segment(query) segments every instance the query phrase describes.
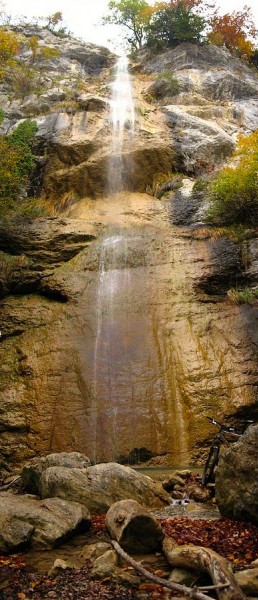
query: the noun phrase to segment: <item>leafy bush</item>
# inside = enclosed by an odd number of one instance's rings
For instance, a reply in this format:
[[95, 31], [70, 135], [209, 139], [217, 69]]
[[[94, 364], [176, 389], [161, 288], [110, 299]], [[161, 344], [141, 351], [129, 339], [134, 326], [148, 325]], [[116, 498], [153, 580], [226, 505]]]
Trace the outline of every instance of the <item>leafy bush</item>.
[[233, 160], [238, 162], [236, 166], [228, 166], [221, 171], [211, 185], [209, 196], [210, 202], [210, 209], [208, 213], [208, 218], [217, 223], [241, 223], [251, 225], [257, 220], [258, 212], [258, 130], [249, 136], [245, 137], [242, 136], [233, 155]]
[[37, 123], [28, 119], [21, 122], [8, 137], [8, 142], [10, 147], [18, 150], [20, 154], [20, 158], [18, 162], [18, 172], [21, 177], [28, 177], [35, 165], [35, 158], [32, 152], [32, 147], [35, 139], [35, 135], [37, 130]]
[[30, 175], [35, 165], [35, 158], [32, 151], [33, 144], [37, 127], [35, 121], [25, 120], [8, 136], [4, 135], [0, 135], [0, 209], [2, 214], [17, 207], [17, 200], [24, 192], [28, 184]]
[[9, 31], [7, 31], [4, 27], [0, 27], [0, 79], [3, 79], [5, 77], [7, 69], [13, 68], [18, 53], [20, 48], [20, 39], [18, 35]]

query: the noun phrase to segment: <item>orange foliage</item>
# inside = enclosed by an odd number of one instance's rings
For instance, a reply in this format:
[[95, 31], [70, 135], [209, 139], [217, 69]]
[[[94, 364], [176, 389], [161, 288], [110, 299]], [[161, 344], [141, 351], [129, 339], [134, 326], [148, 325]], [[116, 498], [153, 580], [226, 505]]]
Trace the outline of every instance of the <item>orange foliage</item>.
[[0, 66], [4, 66], [18, 54], [20, 45], [20, 41], [19, 37], [15, 34], [0, 27]]
[[231, 14], [228, 13], [222, 16], [214, 15], [210, 21], [211, 30], [207, 37], [210, 42], [219, 45], [224, 45], [228, 48], [237, 50], [241, 55], [249, 59], [254, 50], [253, 40], [254, 42], [258, 32], [254, 23], [250, 8], [246, 7], [241, 11], [235, 11]]

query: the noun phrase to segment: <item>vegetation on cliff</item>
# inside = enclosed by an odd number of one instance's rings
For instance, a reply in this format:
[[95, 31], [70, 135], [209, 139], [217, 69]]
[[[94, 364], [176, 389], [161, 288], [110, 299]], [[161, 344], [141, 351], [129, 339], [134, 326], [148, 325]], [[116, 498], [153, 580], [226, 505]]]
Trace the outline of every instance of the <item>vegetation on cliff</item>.
[[[35, 121], [28, 119], [20, 122], [10, 135], [0, 135], [0, 153], [1, 157], [0, 170], [0, 217], [10, 216], [14, 214], [26, 213], [38, 216], [38, 214], [42, 212], [43, 204], [37, 206], [35, 199], [28, 199], [26, 190], [29, 184], [31, 175], [35, 166], [35, 157], [33, 153], [33, 146], [37, 129], [37, 125]], [[43, 214], [47, 212], [43, 210]]]
[[185, 41], [196, 42], [200, 41], [226, 47], [247, 59], [251, 59], [255, 52], [255, 43], [257, 36], [257, 31], [250, 8], [245, 6], [242, 11], [234, 11], [218, 17], [216, 5], [202, 0], [168, 0], [161, 2], [157, 2], [152, 6], [144, 0], [109, 0], [109, 14], [103, 19], [103, 23], [122, 24], [130, 35], [126, 35], [126, 39], [134, 50], [139, 49], [146, 43], [149, 47], [156, 49], [169, 46], [174, 46]]
[[231, 159], [231, 166], [230, 164], [220, 171], [210, 186], [210, 194], [211, 206], [209, 214], [210, 218], [217, 223], [235, 224], [242, 223], [250, 226], [257, 222], [258, 212], [258, 132], [256, 131], [248, 136], [241, 136]]

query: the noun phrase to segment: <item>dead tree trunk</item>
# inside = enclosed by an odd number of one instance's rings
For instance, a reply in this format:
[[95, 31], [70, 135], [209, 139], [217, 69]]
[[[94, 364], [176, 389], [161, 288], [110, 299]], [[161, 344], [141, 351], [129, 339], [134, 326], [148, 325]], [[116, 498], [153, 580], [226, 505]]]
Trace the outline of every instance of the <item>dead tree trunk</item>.
[[106, 526], [112, 538], [118, 541], [121, 546], [127, 551], [136, 554], [142, 554], [155, 551], [160, 548], [164, 535], [162, 528], [156, 520], [135, 500], [128, 499], [117, 502], [111, 506], [106, 515]]
[[217, 593], [220, 600], [242, 600], [247, 598], [241, 590], [231, 569], [229, 562], [214, 551], [210, 549], [190, 544], [188, 545], [178, 546], [172, 538], [165, 537], [163, 544], [163, 550], [170, 565], [174, 567], [180, 567], [193, 569], [197, 571], [204, 572], [209, 574], [215, 586], [218, 586]]

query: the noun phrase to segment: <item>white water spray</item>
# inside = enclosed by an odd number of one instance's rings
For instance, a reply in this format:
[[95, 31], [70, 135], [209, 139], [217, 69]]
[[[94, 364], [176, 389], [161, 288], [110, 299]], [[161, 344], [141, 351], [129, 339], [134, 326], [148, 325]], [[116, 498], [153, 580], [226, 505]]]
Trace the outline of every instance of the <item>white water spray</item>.
[[[109, 192], [113, 194], [124, 190], [124, 169], [122, 157], [123, 146], [125, 141], [130, 144], [132, 141], [134, 132], [135, 116], [134, 101], [132, 91], [131, 78], [128, 69], [128, 58], [124, 55], [119, 58], [116, 69], [116, 74], [115, 79], [112, 85], [112, 94], [110, 116], [110, 120], [112, 128], [112, 141], [111, 156], [109, 164]], [[125, 132], [128, 132], [127, 139], [125, 139]]]
[[[92, 425], [94, 431], [92, 452], [94, 462], [98, 461], [98, 437], [104, 434], [103, 427], [109, 427], [109, 438], [107, 442], [111, 447], [112, 457], [116, 459], [117, 424], [118, 408], [116, 403], [117, 385], [117, 380], [121, 375], [119, 371], [119, 346], [122, 342], [117, 339], [117, 317], [116, 312], [117, 302], [121, 301], [121, 297], [127, 299], [130, 288], [130, 271], [127, 267], [128, 241], [123, 230], [117, 232], [112, 229], [109, 235], [103, 239], [100, 249], [96, 305], [96, 333], [94, 353], [93, 383]], [[128, 60], [126, 56], [121, 56], [117, 63], [115, 80], [112, 85], [112, 98], [110, 104], [110, 123], [112, 128], [111, 149], [108, 178], [108, 193], [114, 195], [123, 190], [125, 182], [124, 178], [123, 153], [125, 143], [130, 145], [133, 139], [135, 116], [131, 80], [128, 70]]]

